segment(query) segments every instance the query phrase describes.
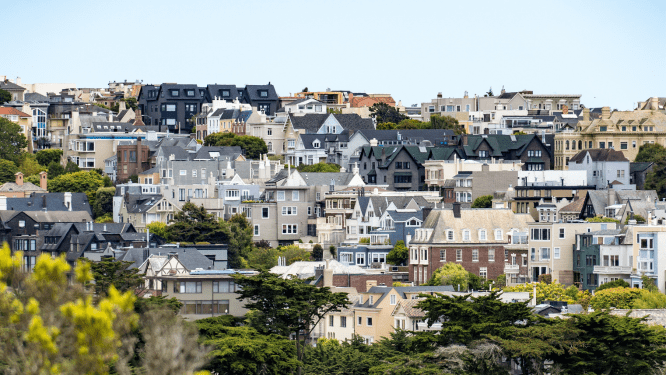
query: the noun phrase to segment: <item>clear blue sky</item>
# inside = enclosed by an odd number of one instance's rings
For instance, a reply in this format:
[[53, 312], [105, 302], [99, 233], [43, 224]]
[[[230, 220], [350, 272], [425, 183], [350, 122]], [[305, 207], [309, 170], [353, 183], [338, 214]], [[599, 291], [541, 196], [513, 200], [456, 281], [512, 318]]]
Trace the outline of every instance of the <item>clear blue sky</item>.
[[666, 28], [666, 6], [660, 1], [550, 1], [302, 1], [22, 1], [0, 0], [5, 35], [0, 43], [0, 73], [27, 82], [73, 82], [79, 87], [106, 87], [109, 81], [141, 79], [146, 83], [177, 82], [204, 85], [208, 83], [254, 84], [273, 83], [282, 97], [308, 86], [311, 90], [340, 89], [372, 93], [389, 93], [406, 105], [428, 101], [441, 91], [444, 96], [461, 96], [465, 90], [481, 95], [491, 87], [496, 94], [504, 85], [507, 91], [531, 90], [540, 94], [582, 94], [582, 103], [588, 106], [608, 105], [619, 109], [632, 109], [635, 102], [653, 96], [666, 96], [664, 32]]

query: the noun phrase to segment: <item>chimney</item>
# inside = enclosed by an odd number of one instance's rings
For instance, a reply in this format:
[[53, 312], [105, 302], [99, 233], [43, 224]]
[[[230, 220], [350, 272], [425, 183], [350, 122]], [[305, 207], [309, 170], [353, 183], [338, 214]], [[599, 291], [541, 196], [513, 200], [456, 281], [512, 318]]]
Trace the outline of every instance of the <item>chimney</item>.
[[17, 172], [15, 175], [15, 183], [20, 186], [24, 185], [23, 184], [23, 173], [21, 172]]
[[607, 107], [602, 107], [602, 113], [601, 118], [604, 119], [609, 119], [610, 117], [610, 107], [605, 106]]
[[461, 210], [460, 203], [458, 202], [454, 202], [453, 204], [453, 208], [454, 218], [461, 218]]
[[0, 196], [0, 211], [4, 211], [7, 210], [7, 197], [3, 195], [4, 196]]
[[333, 287], [333, 270], [331, 269], [329, 264], [330, 260], [328, 259], [327, 258], [325, 268], [323, 272], [324, 283], [324, 287]]
[[46, 190], [48, 190], [47, 181], [48, 183], [47, 177], [48, 175], [46, 171], [43, 171], [39, 173], [40, 179], [40, 185], [41, 189]]
[[65, 192], [64, 195], [64, 204], [66, 208], [67, 206], [68, 211], [72, 211], [72, 193], [70, 192]]
[[583, 111], [583, 121], [589, 121], [590, 117], [589, 116], [589, 108], [584, 108]]
[[367, 292], [373, 287], [377, 286], [377, 280], [366, 280], [366, 292]]
[[176, 252], [169, 252], [168, 257], [169, 259], [173, 258], [178, 259], [178, 253]]
[[353, 93], [350, 92], [348, 95], [348, 101], [351, 106], [353, 103], [353, 97], [354, 97]]
[[133, 125], [136, 126], [145, 126], [145, 124], [142, 120], [142, 116], [140, 108], [135, 111], [135, 119]]
[[659, 101], [658, 97], [651, 97], [650, 100], [650, 108], [653, 110], [658, 110], [659, 108]]
[[371, 147], [375, 147], [378, 146], [378, 142], [376, 138], [372, 138], [370, 141], [370, 145]]
[[442, 92], [438, 92], [437, 97], [438, 99], [442, 99], [443, 97]]
[[118, 102], [119, 106], [119, 112], [125, 110], [126, 110], [126, 105], [125, 101], [121, 100]]

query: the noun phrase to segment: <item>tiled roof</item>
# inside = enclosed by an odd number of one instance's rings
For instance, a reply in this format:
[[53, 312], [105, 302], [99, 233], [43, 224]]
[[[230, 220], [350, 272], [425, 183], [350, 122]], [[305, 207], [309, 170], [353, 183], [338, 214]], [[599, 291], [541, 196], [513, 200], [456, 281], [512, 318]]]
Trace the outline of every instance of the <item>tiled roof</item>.
[[206, 270], [210, 267], [212, 269], [214, 265], [212, 260], [203, 255], [195, 248], [152, 248], [148, 249], [144, 248], [131, 248], [117, 259], [123, 261], [128, 261], [133, 262], [128, 268], [137, 268], [143, 264], [150, 255], [167, 255], [172, 252], [177, 253], [179, 261], [190, 271], [199, 268]]
[[32, 116], [16, 109], [12, 107], [0, 107], [0, 115], [10, 115], [19, 116], [22, 118], [28, 118], [32, 117]]
[[349, 106], [353, 107], [371, 107], [377, 103], [385, 103], [391, 106], [395, 106], [396, 104], [395, 100], [391, 96], [385, 97], [361, 97], [353, 96]]
[[558, 211], [563, 212], [573, 212], [578, 213], [582, 212], [583, 206], [585, 199], [582, 197], [584, 197], [586, 192], [579, 192], [580, 196], [576, 196], [572, 202], [563, 207]]
[[41, 192], [45, 193], [47, 191], [40, 187], [33, 184], [29, 182], [23, 181], [23, 185], [19, 185], [14, 182], [6, 182], [0, 186], [0, 192]]
[[[45, 209], [47, 211], [66, 211], [70, 210], [64, 205], [64, 197], [65, 193], [33, 193], [30, 197], [18, 198], [7, 198], [7, 207], [9, 210], [22, 211], [39, 211]], [[92, 212], [86, 193], [72, 193], [71, 197], [72, 211], [85, 211], [92, 214]]]
[[654, 163], [652, 162], [634, 162], [630, 163], [630, 173], [641, 172], [645, 171], [651, 167]]
[[11, 82], [7, 81], [0, 81], [0, 89], [7, 90], [19, 90], [24, 91], [27, 90], [23, 87]]

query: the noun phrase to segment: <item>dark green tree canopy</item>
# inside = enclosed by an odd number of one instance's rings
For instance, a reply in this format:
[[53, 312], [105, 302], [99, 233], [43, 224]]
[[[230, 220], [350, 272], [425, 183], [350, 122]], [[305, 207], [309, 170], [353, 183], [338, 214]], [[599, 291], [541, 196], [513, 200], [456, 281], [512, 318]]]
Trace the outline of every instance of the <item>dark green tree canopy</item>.
[[15, 175], [19, 170], [17, 166], [13, 161], [0, 159], [0, 184], [7, 182], [15, 182]]
[[38, 151], [35, 155], [38, 163], [43, 166], [48, 166], [52, 163], [56, 163], [60, 164], [61, 158], [63, 154], [63, 150], [59, 149], [47, 149]]
[[340, 172], [340, 166], [337, 164], [321, 162], [314, 164], [310, 165], [302, 164], [297, 167], [299, 172], [309, 172], [330, 173], [335, 173]]
[[143, 286], [143, 280], [142, 276], [138, 274], [138, 268], [129, 269], [132, 262], [116, 261], [110, 258], [106, 258], [99, 262], [91, 262], [91, 269], [95, 283], [95, 291], [97, 295], [104, 296], [108, 294], [109, 289], [112, 285], [117, 289], [122, 292], [130, 290], [134, 290]]
[[407, 116], [399, 112], [398, 109], [383, 102], [379, 102], [374, 104], [370, 109], [371, 116], [376, 119], [377, 124], [385, 123], [388, 122], [396, 124], [401, 122], [403, 120], [407, 119]]
[[12, 98], [11, 93], [5, 90], [0, 89], [0, 105], [2, 105], [12, 100]]
[[3, 117], [0, 117], [0, 159], [3, 159], [12, 161], [16, 164], [19, 164], [21, 160], [21, 156], [28, 145], [26, 138], [21, 132], [21, 129], [19, 125]]
[[233, 133], [215, 133], [207, 136], [204, 140], [204, 146], [238, 146], [245, 151], [245, 158], [254, 159], [258, 159], [261, 154], [267, 153], [268, 149], [263, 139], [256, 137], [246, 135], [242, 136], [238, 136]]
[[493, 196], [491, 195], [484, 195], [486, 196], [481, 196], [475, 199], [471, 207], [472, 208], [491, 208], [492, 206], [492, 202]]
[[400, 266], [401, 265], [405, 265], [409, 257], [409, 249], [405, 245], [404, 241], [401, 240], [396, 242], [396, 243], [392, 250], [388, 253], [387, 258], [387, 262], [391, 264]]

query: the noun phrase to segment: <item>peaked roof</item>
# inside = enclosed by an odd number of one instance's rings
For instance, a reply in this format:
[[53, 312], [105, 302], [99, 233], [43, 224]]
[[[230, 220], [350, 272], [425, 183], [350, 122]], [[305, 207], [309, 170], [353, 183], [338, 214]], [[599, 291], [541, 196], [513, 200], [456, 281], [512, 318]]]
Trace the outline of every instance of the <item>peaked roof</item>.
[[589, 155], [592, 161], [619, 162], [629, 162], [629, 160], [624, 156], [623, 152], [617, 150], [611, 149], [589, 149], [578, 152], [575, 156], [570, 159], [570, 163], [582, 163], [585, 159], [586, 155], [590, 154]]
[[[31, 196], [22, 198], [7, 198], [7, 207], [9, 210], [22, 211], [41, 211], [45, 209], [47, 211], [67, 211], [70, 209], [65, 206], [64, 199], [65, 193], [33, 193]], [[71, 201], [72, 211], [85, 211], [92, 214], [92, 212], [86, 193], [71, 193]]]
[[370, 119], [364, 119], [356, 114], [315, 114], [295, 115], [290, 113], [289, 116], [294, 129], [303, 129], [310, 133], [316, 133], [327, 119], [331, 116], [346, 130], [355, 131], [365, 129], [375, 129], [374, 122]]
[[23, 112], [18, 110], [18, 109], [11, 107], [6, 107], [2, 106], [4, 107], [0, 107], [0, 115], [13, 115], [18, 116], [22, 118], [28, 118], [32, 117], [32, 116]]
[[476, 151], [483, 142], [487, 143], [492, 150], [490, 157], [500, 157], [509, 152], [516, 152], [517, 155], [521, 155], [526, 149], [529, 144], [535, 139], [539, 142], [541, 142], [540, 138], [535, 134], [521, 135], [504, 135], [493, 134], [489, 135], [472, 135], [462, 136], [466, 138], [467, 144], [463, 144], [462, 146], [466, 155], [471, 156], [478, 156]]
[[205, 270], [209, 268], [213, 269], [214, 267], [213, 261], [202, 254], [195, 248], [177, 248], [170, 247], [166, 248], [130, 248], [116, 259], [120, 261], [128, 261], [133, 262], [128, 268], [137, 268], [143, 264], [150, 255], [167, 255], [170, 253], [176, 253], [180, 262], [190, 271], [200, 268]]

